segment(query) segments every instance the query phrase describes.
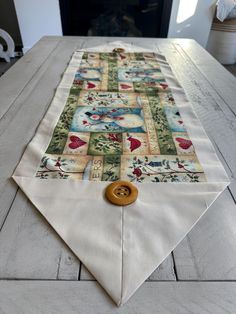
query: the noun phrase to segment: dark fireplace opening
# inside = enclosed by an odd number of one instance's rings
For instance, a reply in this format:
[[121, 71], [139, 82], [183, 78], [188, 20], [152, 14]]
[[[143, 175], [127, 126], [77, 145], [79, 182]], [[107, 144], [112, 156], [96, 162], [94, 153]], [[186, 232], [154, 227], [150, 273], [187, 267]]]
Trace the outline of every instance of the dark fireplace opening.
[[63, 35], [82, 36], [103, 36], [126, 37], [167, 37], [172, 4], [172, 0], [85, 0], [81, 1], [77, 0], [59, 0], [60, 4], [61, 17], [62, 23]]

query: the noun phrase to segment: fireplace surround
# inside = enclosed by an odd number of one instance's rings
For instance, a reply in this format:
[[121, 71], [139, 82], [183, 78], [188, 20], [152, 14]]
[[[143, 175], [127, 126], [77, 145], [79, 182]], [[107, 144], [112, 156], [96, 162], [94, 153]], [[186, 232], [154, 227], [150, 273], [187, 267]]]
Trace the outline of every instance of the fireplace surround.
[[63, 35], [84, 36], [97, 36], [130, 37], [167, 37], [172, 4], [172, 0], [88, 0], [84, 1], [72, 0], [59, 0], [62, 25]]

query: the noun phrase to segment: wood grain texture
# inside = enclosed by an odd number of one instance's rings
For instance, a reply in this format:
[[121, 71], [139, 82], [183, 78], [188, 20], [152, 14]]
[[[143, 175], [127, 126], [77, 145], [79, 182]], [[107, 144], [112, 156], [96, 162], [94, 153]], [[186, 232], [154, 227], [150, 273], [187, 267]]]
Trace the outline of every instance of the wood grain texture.
[[[230, 109], [225, 100], [211, 84], [211, 81], [207, 80], [206, 78], [208, 74], [207, 70], [204, 71], [201, 66], [201, 72], [195, 64], [195, 55], [190, 58], [184, 50], [180, 46], [176, 45], [174, 54], [169, 48], [161, 45], [161, 49], [167, 57], [176, 76], [183, 87], [206, 131], [210, 138], [219, 150], [231, 172], [234, 176], [236, 169], [236, 165], [234, 157], [233, 157], [236, 152], [236, 123], [235, 114]], [[221, 89], [224, 89], [224, 86], [227, 85], [227, 81], [222, 81]], [[232, 89], [231, 94], [231, 98], [235, 97], [235, 90]], [[228, 72], [222, 67], [220, 67], [221, 72]], [[187, 79], [186, 77], [186, 73], [188, 73]], [[209, 64], [211, 59], [209, 57]], [[230, 78], [232, 77], [229, 73]], [[216, 75], [221, 75], [217, 73]]]
[[[235, 226], [236, 216], [234, 216], [235, 208], [235, 203], [229, 192], [225, 192], [212, 206], [207, 213], [186, 238], [174, 251], [174, 256], [176, 265], [177, 275], [179, 279], [184, 280], [192, 279], [205, 280], [213, 279], [214, 280], [235, 279], [236, 271], [235, 267], [236, 263], [236, 257], [234, 249], [234, 244], [236, 241], [236, 235], [232, 226], [230, 228], [230, 221]], [[165, 45], [161, 47], [173, 69], [175, 74], [184, 88], [186, 93], [203, 125], [228, 173], [229, 177], [234, 180], [235, 175], [236, 165], [234, 156], [236, 155], [236, 121], [234, 113], [232, 112], [224, 99], [222, 99], [215, 87], [211, 85], [211, 81], [206, 80], [207, 74], [207, 70], [203, 70], [201, 63], [195, 65], [195, 55], [188, 50], [186, 51], [191, 55], [191, 59], [182, 48], [174, 46], [176, 53], [170, 53], [170, 49]], [[198, 233], [196, 232], [201, 225], [208, 227]], [[216, 71], [225, 72], [223, 67], [219, 66]], [[188, 79], [186, 79], [186, 74], [188, 70]], [[209, 66], [211, 58], [208, 59]], [[231, 97], [233, 96], [231, 88]], [[230, 80], [233, 78], [229, 75]], [[235, 193], [235, 190], [230, 191]]]
[[170, 254], [158, 267], [149, 277], [147, 280], [148, 281], [174, 281], [176, 280], [175, 267], [172, 254]]
[[[232, 180], [234, 180], [236, 175], [236, 165], [234, 157], [236, 153], [236, 122], [235, 115], [236, 79], [221, 66], [215, 59], [210, 56], [196, 44], [195, 45], [180, 41], [180, 44], [175, 46], [177, 51], [174, 58], [172, 54], [168, 54], [168, 48], [163, 50], [168, 57], [175, 74], [184, 88], [192, 104], [208, 135], [212, 141], [217, 151], [219, 156]], [[188, 78], [186, 79], [185, 71], [188, 71]], [[179, 57], [180, 54], [183, 58]]]
[[179, 44], [184, 51], [193, 59], [196, 66], [207, 79], [223, 100], [236, 115], [235, 96], [235, 90], [236, 78], [229, 73], [229, 71], [224, 71], [224, 67], [213, 57], [205, 50], [203, 50], [201, 46], [194, 42], [193, 46], [190, 42], [182, 41], [180, 40]]
[[[174, 263], [172, 254], [170, 254], [149, 277], [147, 280], [148, 281], [175, 281], [176, 279], [175, 271], [174, 267]], [[80, 275], [80, 280], [83, 281], [91, 281], [95, 280], [94, 278], [84, 265], [82, 265]]]
[[235, 203], [231, 197], [229, 192], [227, 189], [208, 210], [192, 230], [173, 252], [177, 271], [178, 280], [236, 280], [236, 235], [235, 228], [236, 216]]
[[194, 282], [189, 283], [179, 282], [149, 282], [144, 283], [130, 300], [126, 304], [119, 308], [115, 305], [98, 284], [94, 282], [62, 282], [24, 281], [20, 282], [4, 281], [0, 281], [0, 294], [3, 302], [0, 302], [0, 312], [5, 314], [26, 314], [24, 313], [43, 314], [48, 313], [53, 314], [64, 313], [68, 314], [89, 313], [108, 314], [112, 313], [117, 314], [142, 314], [146, 313], [165, 314], [210, 314], [235, 313], [236, 303], [236, 283], [230, 282], [224, 283], [210, 282], [206, 283]]
[[75, 281], [79, 279], [81, 264], [78, 258], [74, 255], [69, 248], [66, 245], [62, 247], [60, 258], [58, 262], [58, 269], [57, 278], [55, 279], [62, 280], [75, 280]]
[[[66, 267], [59, 267], [58, 263], [63, 261], [59, 247], [66, 247], [63, 243], [52, 230], [50, 237], [52, 240], [45, 239], [46, 244], [51, 242], [51, 247], [50, 254], [47, 253], [47, 244], [45, 253], [42, 241], [42, 232], [45, 232], [40, 228], [45, 222], [42, 223], [37, 215], [33, 206], [29, 202], [25, 202], [23, 211], [28, 214], [22, 216], [23, 222], [16, 218], [19, 213], [22, 205], [21, 201], [24, 197], [10, 178], [27, 144], [31, 139], [35, 132], [40, 121], [43, 117], [54, 95], [57, 86], [74, 50], [81, 47], [81, 41], [71, 39], [67, 42], [59, 42], [54, 50], [45, 60], [33, 77], [8, 110], [7, 114], [0, 121], [0, 144], [1, 148], [0, 161], [1, 182], [0, 199], [1, 208], [0, 215], [0, 226], [4, 221], [9, 212], [9, 218], [6, 224], [0, 238], [6, 254], [1, 254], [0, 259], [0, 271], [2, 277], [11, 278], [41, 278], [52, 279], [61, 278], [65, 279], [77, 278], [79, 270], [74, 268], [74, 264], [70, 266], [74, 269], [73, 277]], [[15, 245], [17, 242], [12, 234], [13, 231], [20, 233], [25, 231], [25, 224], [30, 227], [33, 223], [40, 227], [28, 231], [34, 235], [34, 241], [28, 241], [27, 235], [16, 239], [21, 242]], [[33, 250], [38, 248], [42, 248], [37, 251], [44, 263], [41, 264], [37, 262], [38, 258], [37, 254], [31, 255]], [[9, 256], [14, 252], [14, 258], [9, 260]], [[64, 268], [67, 272], [62, 274]]]
[[[17, 97], [22, 93], [25, 87], [30, 80], [33, 79], [34, 75], [40, 68], [45, 61], [54, 50], [60, 41], [61, 38], [55, 37], [50, 39], [48, 38], [44, 38], [41, 40], [22, 58], [8, 71], [0, 78], [1, 100], [0, 114], [0, 118], [4, 115], [14, 102]], [[37, 55], [37, 58], [34, 57]]]
[[[20, 190], [19, 190], [10, 212], [0, 234], [0, 278], [15, 279], [56, 279], [60, 277], [71, 279], [71, 273], [68, 269], [70, 265], [65, 266], [65, 257], [68, 253], [68, 250], [59, 237], [47, 222], [24, 195]], [[74, 264], [73, 268], [75, 274], [79, 271], [74, 270]]]
[[[0, 270], [0, 279], [27, 279], [52, 280], [56, 282], [0, 281], [0, 312], [6, 313], [84, 313], [169, 313], [232, 313], [236, 309], [235, 300], [236, 284], [231, 282], [204, 282], [210, 280], [236, 280], [236, 234], [235, 230], [236, 216], [236, 185], [235, 181], [236, 169], [235, 157], [236, 153], [236, 127], [235, 110], [236, 89], [235, 79], [220, 65], [192, 40], [162, 39], [118, 38], [120, 40], [148, 48], [161, 50], [166, 56], [175, 74], [182, 85], [227, 171], [233, 182], [230, 187], [213, 205], [189, 234], [149, 278], [150, 282], [144, 284], [124, 307], [117, 309], [110, 300], [94, 282], [84, 282], [94, 280], [74, 255], [31, 204], [10, 178], [26, 146], [33, 136], [53, 97], [56, 88], [74, 50], [80, 47], [91, 47], [118, 39], [116, 38], [58, 37], [45, 37], [4, 75], [0, 78], [0, 92], [3, 96], [0, 111]], [[157, 282], [158, 280], [175, 281], [176, 279], [182, 281], [203, 280], [199, 283], [191, 282]], [[62, 280], [71, 280], [77, 282], [66, 282]]]

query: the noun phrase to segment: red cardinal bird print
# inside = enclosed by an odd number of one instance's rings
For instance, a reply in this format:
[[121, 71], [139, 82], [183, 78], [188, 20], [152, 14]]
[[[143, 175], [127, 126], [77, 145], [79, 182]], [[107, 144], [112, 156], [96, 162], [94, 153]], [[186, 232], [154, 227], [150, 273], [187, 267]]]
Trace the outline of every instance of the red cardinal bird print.
[[70, 136], [70, 139], [71, 143], [69, 144], [69, 148], [74, 149], [76, 149], [86, 144], [87, 143], [78, 137], [76, 136]]
[[96, 85], [90, 82], [87, 82], [87, 87], [90, 89], [95, 88]]
[[160, 85], [164, 90], [169, 87], [168, 86], [168, 85], [163, 83], [160, 83]]
[[133, 138], [130, 136], [126, 139], [130, 142], [130, 151], [132, 152], [141, 146], [141, 141], [137, 139]]
[[186, 150], [192, 146], [192, 142], [193, 141], [182, 138], [178, 138], [180, 137], [176, 138], [177, 139], [175, 140], [179, 142], [179, 147], [180, 147], [185, 150]]
[[126, 84], [122, 84], [120, 85], [122, 89], [130, 89], [132, 87]]

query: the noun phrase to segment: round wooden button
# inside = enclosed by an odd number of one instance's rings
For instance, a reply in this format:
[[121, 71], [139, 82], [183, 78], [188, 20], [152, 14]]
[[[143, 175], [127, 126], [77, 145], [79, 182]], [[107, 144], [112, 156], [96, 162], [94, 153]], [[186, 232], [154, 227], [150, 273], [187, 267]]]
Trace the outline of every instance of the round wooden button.
[[138, 189], [131, 183], [127, 181], [115, 181], [107, 186], [105, 193], [106, 198], [113, 204], [121, 206], [124, 206], [132, 203], [136, 201], [138, 194]]
[[113, 52], [118, 53], [124, 53], [125, 51], [125, 49], [121, 48], [115, 48], [114, 47]]

